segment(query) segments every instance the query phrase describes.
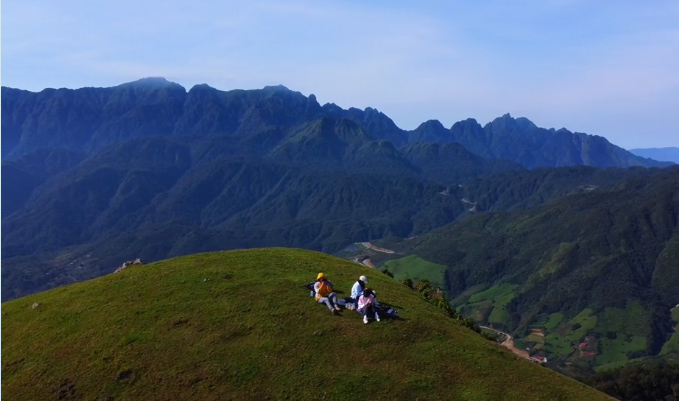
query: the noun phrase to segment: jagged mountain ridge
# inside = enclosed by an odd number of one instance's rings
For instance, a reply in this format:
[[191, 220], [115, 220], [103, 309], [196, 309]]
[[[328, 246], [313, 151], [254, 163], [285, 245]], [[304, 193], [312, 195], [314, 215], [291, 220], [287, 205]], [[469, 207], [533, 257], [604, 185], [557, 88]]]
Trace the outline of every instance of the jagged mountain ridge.
[[195, 86], [188, 91], [179, 85], [160, 78], [147, 78], [110, 88], [46, 89], [38, 93], [2, 87], [2, 160], [15, 159], [39, 149], [57, 147], [80, 151], [91, 151], [129, 139], [155, 135], [226, 136], [240, 141], [258, 134], [258, 141], [264, 136], [271, 142], [282, 139], [283, 132], [303, 123], [326, 117], [351, 120], [369, 133], [374, 140], [387, 140], [396, 147], [415, 142], [458, 142], [480, 157], [511, 160], [528, 168], [588, 165], [597, 167], [664, 166], [669, 164], [638, 157], [610, 143], [604, 138], [570, 131], [539, 128], [525, 118], [514, 119], [508, 114], [481, 127], [474, 119], [457, 122], [449, 130], [433, 119], [410, 132], [398, 128], [389, 117], [372, 108], [344, 110], [333, 104], [319, 105], [314, 95], [308, 97], [281, 86], [269, 87], [259, 90], [243, 90], [221, 91], [204, 84]]
[[623, 149], [610, 143], [603, 137], [570, 131], [564, 128], [556, 130], [538, 127], [526, 118], [512, 118], [508, 113], [481, 127], [473, 118], [455, 123], [450, 130], [451, 140], [460, 143], [471, 151], [483, 157], [512, 160], [528, 168], [545, 167], [560, 167], [584, 165], [603, 168], [612, 167], [630, 167], [634, 166], [657, 167], [670, 165], [667, 163], [662, 163], [638, 157]]
[[[292, 246], [334, 252], [352, 242], [395, 236], [420, 235], [455, 220], [468, 211], [460, 193], [449, 190], [463, 182], [500, 173], [523, 174], [521, 165], [502, 159], [489, 160], [446, 138], [430, 142], [445, 131], [439, 123], [431, 122], [416, 135], [399, 129], [388, 117], [372, 108], [344, 110], [333, 104], [319, 105], [313, 94], [308, 97], [279, 86], [250, 91], [220, 91], [202, 84], [188, 90], [163, 79], [146, 79], [110, 88], [50, 89], [35, 93], [2, 87], [2, 206], [3, 299], [63, 284], [65, 280], [83, 280], [106, 272], [124, 260], [140, 257], [151, 260], [195, 252], [258, 246]], [[530, 203], [539, 204], [562, 192], [553, 190]], [[538, 186], [520, 195], [521, 200], [540, 190]], [[568, 192], [582, 183], [567, 179]]]

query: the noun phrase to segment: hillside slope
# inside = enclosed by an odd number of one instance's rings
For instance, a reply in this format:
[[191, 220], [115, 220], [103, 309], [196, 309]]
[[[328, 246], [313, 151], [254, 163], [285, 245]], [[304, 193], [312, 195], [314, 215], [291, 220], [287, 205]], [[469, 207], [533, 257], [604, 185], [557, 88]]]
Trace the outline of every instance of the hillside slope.
[[[147, 265], [129, 267], [122, 272], [2, 303], [2, 396], [15, 400], [58, 399], [131, 399], [135, 400], [204, 399], [261, 400], [267, 399], [314, 400], [396, 399], [527, 400], [605, 400], [610, 398], [551, 371], [523, 361], [448, 318], [444, 313], [392, 279], [357, 265], [324, 254], [292, 249], [262, 249], [192, 255]], [[322, 270], [333, 280], [336, 288], [347, 292], [356, 276], [367, 273], [382, 302], [395, 305], [401, 318], [364, 325], [356, 312], [345, 311], [336, 317], [312, 300], [303, 286]]]
[[456, 305], [479, 321], [502, 328], [527, 339], [522, 347], [553, 357], [577, 359], [593, 366], [622, 363], [629, 359], [658, 354], [673, 333], [669, 310], [679, 302], [679, 275], [676, 268], [679, 252], [679, 168], [674, 167], [627, 179], [609, 187], [594, 188], [556, 199], [534, 208], [512, 212], [479, 213], [426, 235], [396, 244], [383, 246], [400, 252], [399, 257], [416, 254], [425, 261], [446, 266], [445, 284]]
[[[497, 171], [521, 170], [517, 164], [480, 159], [458, 146], [455, 152], [442, 152], [438, 158], [418, 157], [418, 150], [410, 150], [407, 159], [388, 142], [371, 140], [364, 129], [349, 120], [324, 118], [297, 127], [290, 137], [259, 137], [237, 141], [230, 138], [156, 137], [131, 139], [99, 150], [84, 158], [74, 151], [42, 151], [17, 160], [3, 161], [2, 280], [3, 300], [47, 289], [70, 281], [88, 279], [111, 271], [127, 259], [159, 260], [183, 254], [238, 248], [278, 246], [297, 247], [334, 252], [353, 242], [373, 239], [392, 234], [403, 236], [418, 235], [453, 221], [465, 208], [455, 196], [442, 196], [443, 187], [427, 175], [435, 170], [443, 183], [487, 175]], [[426, 166], [417, 162], [428, 159]]]

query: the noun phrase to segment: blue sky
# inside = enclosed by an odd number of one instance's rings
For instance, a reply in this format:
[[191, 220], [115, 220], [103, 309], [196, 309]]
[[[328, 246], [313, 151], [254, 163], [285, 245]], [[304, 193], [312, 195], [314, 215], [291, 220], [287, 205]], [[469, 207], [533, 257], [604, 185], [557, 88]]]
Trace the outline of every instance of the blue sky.
[[543, 1], [325, 1], [321, 0], [255, 1], [64, 0], [60, 1], [8, 0], [2, 1], [1, 85], [37, 91], [47, 87], [112, 86], [150, 76], [162, 76], [188, 88], [203, 82], [222, 90], [259, 88], [279, 83], [306, 95], [315, 94], [320, 103], [333, 102], [342, 107], [377, 107], [404, 129], [413, 129], [426, 120], [439, 119], [447, 128], [457, 121], [471, 117], [483, 124], [505, 113], [526, 117], [544, 128], [562, 128], [603, 136], [624, 148], [679, 146], [679, 1], [565, 0]]

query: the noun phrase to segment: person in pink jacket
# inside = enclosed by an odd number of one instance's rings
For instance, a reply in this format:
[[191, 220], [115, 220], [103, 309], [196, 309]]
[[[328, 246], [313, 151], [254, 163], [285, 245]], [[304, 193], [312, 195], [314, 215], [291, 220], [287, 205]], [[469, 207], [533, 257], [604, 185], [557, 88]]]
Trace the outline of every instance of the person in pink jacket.
[[377, 312], [374, 305], [375, 300], [375, 296], [372, 290], [367, 287], [359, 298], [357, 304], [357, 311], [363, 315], [363, 321], [366, 325], [368, 323], [369, 315], [373, 315], [375, 320], [379, 322], [380, 320], [379, 314]]

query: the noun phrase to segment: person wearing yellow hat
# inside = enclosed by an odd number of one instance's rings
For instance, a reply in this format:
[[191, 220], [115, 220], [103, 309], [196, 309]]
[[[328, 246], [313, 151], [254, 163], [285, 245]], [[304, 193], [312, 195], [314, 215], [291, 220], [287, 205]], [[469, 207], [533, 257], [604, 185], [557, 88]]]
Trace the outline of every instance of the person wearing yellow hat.
[[332, 283], [328, 280], [326, 276], [322, 272], [318, 274], [316, 283], [314, 284], [315, 298], [318, 303], [325, 303], [326, 305], [333, 314], [337, 314], [340, 309], [337, 303], [336, 293], [334, 292]]

